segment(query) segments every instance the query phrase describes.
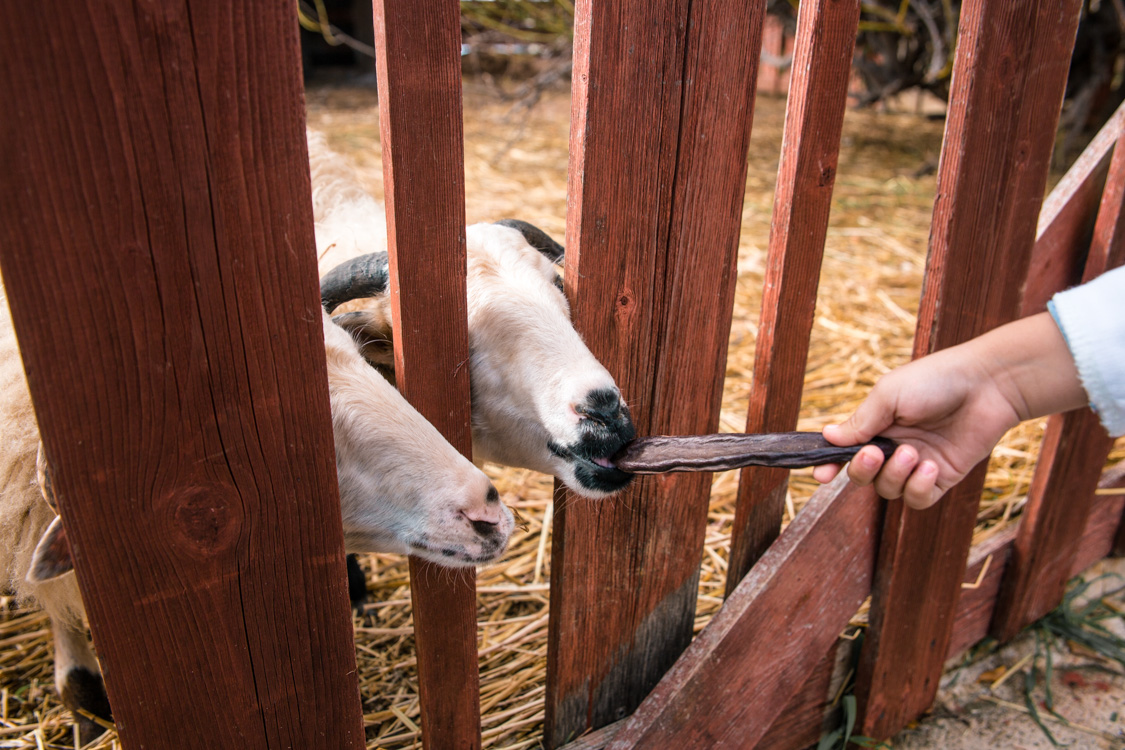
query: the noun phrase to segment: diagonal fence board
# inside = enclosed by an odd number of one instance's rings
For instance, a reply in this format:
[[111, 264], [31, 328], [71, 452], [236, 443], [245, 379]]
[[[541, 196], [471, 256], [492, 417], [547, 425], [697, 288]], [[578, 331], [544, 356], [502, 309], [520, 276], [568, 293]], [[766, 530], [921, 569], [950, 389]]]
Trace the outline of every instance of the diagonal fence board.
[[[855, 487], [844, 474], [815, 493], [813, 498], [733, 592], [725, 604], [614, 738], [610, 749], [679, 747], [734, 748], [754, 747], [845, 628], [869, 592], [878, 544], [879, 501], [871, 488]], [[762, 659], [751, 644], [771, 644], [771, 659]]]
[[[1113, 444], [1093, 410], [1086, 408], [1050, 417], [1005, 579], [992, 626], [992, 633], [1002, 641], [1010, 639], [1026, 625], [1044, 615], [1062, 600], [1071, 566], [1098, 480]], [[1125, 151], [1123, 134], [1115, 147], [1100, 205], [1082, 279], [1087, 282], [1125, 262]]]
[[364, 736], [348, 607], [314, 242], [297, 32], [289, 5], [267, 2], [231, 4], [194, 0], [148, 3], [90, 1], [69, 3], [64, 14], [48, 3], [21, 9], [24, 23], [0, 30], [5, 56], [0, 85], [7, 112], [0, 150], [0, 194], [12, 220], [0, 224], [0, 261], [59, 501], [123, 746], [167, 748], [364, 747]]
[[1045, 310], [1047, 301], [1055, 292], [1074, 285], [1081, 279], [1083, 260], [1091, 240], [1098, 208], [1114, 148], [1125, 131], [1125, 104], [1123, 104], [1105, 124], [1044, 201], [1038, 222], [1037, 235], [1030, 264], [1031, 271], [1023, 292], [1021, 317]]
[[[388, 237], [396, 382], [405, 397], [463, 454], [471, 455], [469, 372], [463, 365], [468, 359], [464, 180], [459, 11], [457, 3], [420, 3], [409, 0], [375, 0], [374, 15]], [[471, 569], [452, 575], [431, 563], [411, 557], [410, 571], [424, 743], [429, 748], [472, 748], [481, 746], [477, 649], [475, 577]]]
[[[1078, 0], [994, 3], [972, 0], [962, 6], [949, 113], [938, 178], [938, 191], [915, 345], [915, 357], [956, 344], [1017, 317], [1045, 184], [1080, 7]], [[856, 684], [861, 716], [858, 732], [877, 738], [888, 737], [932, 704], [950, 640], [954, 607], [965, 567], [987, 462], [983, 462], [935, 506], [924, 511], [907, 510], [901, 502], [888, 504], [872, 605], [871, 626], [863, 648]]]
[[[969, 555], [967, 569], [956, 602], [953, 633], [946, 661], [957, 658], [968, 648], [985, 638], [1006, 562], [1017, 531], [1011, 527], [974, 546]], [[801, 750], [815, 743], [829, 714], [839, 682], [829, 680], [828, 660], [822, 659], [783, 709], [779, 711], [769, 730], [754, 746], [758, 750]], [[1125, 493], [1115, 495], [1097, 496], [1093, 498], [1093, 509], [1087, 520], [1069, 576], [1075, 577], [1111, 553], [1118, 526], [1125, 518]], [[624, 719], [583, 736], [565, 746], [562, 750], [601, 750], [609, 746], [630, 720]], [[1125, 466], [1119, 466], [1103, 475], [1098, 485], [1099, 490], [1108, 491], [1125, 487]], [[800, 723], [793, 722], [793, 712], [800, 712], [803, 717]], [[843, 647], [838, 640], [834, 647]]]
[[[631, 407], [639, 434], [690, 434], [716, 431], [733, 299], [738, 238], [764, 4], [728, 0], [590, 1], [577, 3], [568, 210], [566, 287], [576, 325], [591, 349], [615, 377]], [[670, 475], [640, 480], [618, 498], [596, 501], [558, 494], [554, 525], [545, 735], [551, 747], [630, 713], [690, 642], [710, 483], [710, 475]]]
[[[746, 429], [750, 433], [796, 430], [834, 183], [860, 9], [859, 0], [814, 0], [800, 4], [785, 126], [774, 205]], [[732, 536], [726, 591], [730, 592], [779, 534], [789, 475], [788, 470], [749, 466], [741, 472]]]

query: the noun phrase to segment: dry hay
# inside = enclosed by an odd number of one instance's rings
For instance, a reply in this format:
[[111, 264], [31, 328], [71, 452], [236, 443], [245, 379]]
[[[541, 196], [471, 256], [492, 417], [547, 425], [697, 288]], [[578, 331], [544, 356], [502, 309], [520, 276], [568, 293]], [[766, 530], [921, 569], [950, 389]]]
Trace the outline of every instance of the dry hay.
[[[880, 375], [910, 359], [935, 183], [931, 168], [939, 153], [942, 125], [913, 115], [852, 112], [846, 122], [799, 427], [811, 431], [851, 413]], [[552, 483], [549, 478], [526, 470], [486, 467], [506, 502], [524, 516], [528, 527], [516, 535], [504, 562], [478, 572], [482, 722], [485, 747], [521, 748], [538, 746], [544, 705]], [[565, 91], [547, 95], [533, 112], [515, 112], [489, 93], [467, 82], [465, 101], [467, 216], [469, 222], [515, 217], [529, 220], [561, 239], [565, 225], [569, 100]], [[359, 671], [369, 748], [420, 747], [416, 673], [406, 560], [375, 554], [366, 558], [372, 602], [354, 620]], [[736, 300], [721, 417], [722, 431], [742, 431], [745, 422], [784, 109], [783, 100], [764, 98], [757, 104], [741, 233]], [[68, 715], [59, 705], [52, 686], [49, 636], [43, 615], [21, 611], [9, 602], [0, 626], [0, 747], [75, 747]], [[362, 89], [326, 88], [308, 92], [310, 125], [327, 133], [330, 144], [354, 161], [365, 184], [380, 198], [383, 191], [375, 94]], [[1025, 500], [1045, 420], [1022, 424], [1003, 439], [991, 464], [975, 536], [977, 542], [1012, 522]], [[701, 629], [721, 605], [738, 473], [725, 471], [714, 478], [694, 628]], [[817, 486], [807, 470], [793, 473], [785, 517], [787, 524]], [[95, 748], [116, 747], [112, 731]]]

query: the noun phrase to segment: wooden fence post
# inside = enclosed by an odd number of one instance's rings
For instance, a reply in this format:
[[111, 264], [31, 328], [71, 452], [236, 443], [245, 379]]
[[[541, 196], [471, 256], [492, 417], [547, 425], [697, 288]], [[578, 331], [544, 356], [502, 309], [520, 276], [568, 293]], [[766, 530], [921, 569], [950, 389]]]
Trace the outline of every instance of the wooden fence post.
[[[1049, 612], [1062, 600], [1077, 546], [1094, 498], [1094, 493], [1113, 442], [1101, 426], [1098, 418], [1088, 407], [1050, 418], [1010, 561], [1006, 570], [992, 626], [992, 633], [1002, 641], [1010, 639], [1028, 624]], [[1125, 135], [1117, 141], [1098, 212], [1093, 239], [1086, 262], [1083, 281], [1089, 281], [1125, 261], [1125, 141]]]
[[[793, 70], [774, 205], [746, 432], [782, 432], [796, 429], [829, 216], [860, 9], [858, 0], [835, 2], [804, 2], [799, 9]], [[779, 534], [789, 475], [788, 470], [751, 467], [741, 472], [726, 585], [728, 595]]]
[[[582, 0], [576, 5], [566, 283], [576, 325], [594, 353], [614, 375], [632, 409], [640, 434], [714, 432], [717, 426], [736, 272], [736, 258], [764, 3], [729, 0], [627, 0]], [[551, 746], [629, 714], [690, 642], [711, 476], [682, 474], [643, 479], [617, 499], [589, 501], [570, 495], [558, 501], [553, 540], [546, 719], [546, 740]]]
[[[940, 166], [931, 242], [915, 344], [915, 357], [970, 339], [1017, 316], [1045, 185], [1080, 6], [1077, 0], [991, 2], [968, 0], [962, 6], [949, 115]], [[983, 462], [934, 507], [924, 511], [907, 510], [901, 502], [888, 503], [872, 606], [871, 625], [864, 645], [857, 680], [863, 735], [887, 738], [933, 702], [950, 638], [954, 609], [965, 567], [987, 463]]]
[[[401, 392], [462, 454], [471, 455], [467, 317], [464, 177], [459, 5], [455, 3], [422, 3], [411, 0], [376, 0], [374, 8], [381, 131], [387, 218], [396, 381]], [[410, 573], [424, 740], [430, 748], [479, 748], [481, 743], [477, 649], [475, 574], [470, 568], [453, 575], [434, 564], [411, 557]]]
[[296, 25], [289, 3], [188, 1], [156, 3], [85, 1], [59, 11], [52, 3], [22, 7], [21, 23], [0, 29], [5, 58], [0, 77], [6, 124], [0, 144], [0, 196], [8, 218], [0, 224], [0, 262], [63, 517], [122, 743], [127, 748], [363, 748], [364, 738], [349, 617], [315, 256]]

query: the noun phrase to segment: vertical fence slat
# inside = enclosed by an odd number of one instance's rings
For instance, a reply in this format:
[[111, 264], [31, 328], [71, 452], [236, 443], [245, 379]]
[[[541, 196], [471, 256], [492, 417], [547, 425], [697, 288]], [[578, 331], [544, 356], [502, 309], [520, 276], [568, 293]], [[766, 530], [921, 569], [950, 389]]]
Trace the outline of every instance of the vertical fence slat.
[[[636, 748], [721, 748], [754, 747], [830, 648], [869, 592], [878, 544], [879, 500], [872, 489], [856, 487], [844, 475], [821, 489], [731, 595], [721, 609], [608, 746], [613, 750]], [[751, 644], [769, 644], [770, 658], [763, 658]]]
[[[770, 242], [746, 428], [748, 433], [789, 431], [796, 428], [833, 189], [859, 15], [859, 0], [834, 1], [819, 0], [800, 4], [785, 128], [772, 220]], [[729, 594], [778, 535], [788, 484], [788, 470], [751, 467], [741, 472], [725, 591]]]
[[[942, 154], [930, 246], [915, 345], [915, 357], [960, 343], [1016, 317], [1044, 190], [1080, 6], [1077, 0], [993, 2], [970, 0], [962, 5], [950, 108]], [[901, 502], [888, 503], [872, 604], [871, 625], [863, 648], [857, 682], [862, 734], [884, 739], [932, 704], [951, 635], [954, 607], [965, 567], [987, 464], [982, 462], [936, 506], [924, 511], [907, 510]]]
[[1047, 301], [1054, 293], [1077, 283], [1082, 273], [1082, 259], [1089, 245], [1114, 146], [1125, 131], [1125, 105], [1122, 105], [1101, 129], [1045, 200], [1039, 217], [1036, 242], [1032, 252], [1031, 269], [1023, 294], [1021, 317], [1045, 310]]
[[5, 56], [0, 89], [6, 108], [0, 152], [0, 192], [8, 219], [0, 224], [0, 261], [63, 517], [122, 741], [126, 747], [363, 747], [364, 738], [348, 609], [315, 257], [296, 27], [288, 4], [257, 2], [230, 5], [199, 0], [153, 4], [92, 1], [68, 4], [65, 14], [44, 3], [23, 8], [23, 24], [0, 29]]
[[[403, 395], [464, 455], [471, 455], [468, 356], [464, 181], [459, 6], [455, 3], [420, 3], [413, 0], [375, 0], [374, 15], [389, 253], [396, 381]], [[475, 576], [470, 569], [452, 575], [434, 564], [411, 557], [410, 574], [424, 741], [431, 748], [470, 748], [481, 746], [477, 652]]]
[[[1026, 625], [1044, 615], [1061, 601], [1074, 557], [1103, 467], [1113, 444], [1093, 412], [1088, 408], [1050, 417], [1025, 509], [1022, 514], [1011, 560], [1006, 570], [991, 631], [1001, 641], [1011, 638]], [[1125, 136], [1116, 145], [1100, 203], [1092, 241], [1086, 261], [1083, 281], [1089, 281], [1125, 261]]]
[[[566, 280], [576, 324], [593, 352], [614, 375], [632, 409], [640, 433], [713, 433], [717, 424], [734, 289], [737, 250], [764, 4], [730, 0], [649, 2], [589, 0], [577, 3]], [[553, 745], [630, 713], [690, 641], [710, 482], [709, 475], [672, 475], [640, 481], [619, 498], [591, 502], [569, 495], [560, 500], [554, 526], [546, 720], [547, 743]]]

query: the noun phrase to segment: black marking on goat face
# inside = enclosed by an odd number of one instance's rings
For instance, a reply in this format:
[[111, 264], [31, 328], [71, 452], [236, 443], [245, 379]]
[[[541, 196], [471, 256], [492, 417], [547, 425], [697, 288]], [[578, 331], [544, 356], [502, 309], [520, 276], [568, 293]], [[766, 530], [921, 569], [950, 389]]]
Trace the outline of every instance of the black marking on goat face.
[[548, 441], [548, 448], [553, 454], [570, 462], [574, 467], [576, 481], [584, 488], [608, 493], [617, 492], [629, 484], [633, 475], [622, 471], [611, 465], [607, 465], [608, 459], [634, 438], [636, 434], [628, 408], [621, 400], [615, 389], [599, 389], [589, 393], [582, 403], [574, 407], [580, 418], [578, 426], [579, 436], [577, 441], [565, 447], [552, 441]]
[[558, 264], [564, 260], [565, 248], [541, 229], [525, 221], [514, 219], [504, 219], [495, 222], [495, 224], [515, 229], [521, 233], [529, 244], [552, 262]]
[[494, 486], [490, 486], [490, 488], [486, 495], [486, 503], [496, 503], [500, 500], [498, 491]]
[[63, 701], [71, 710], [79, 730], [80, 742], [84, 745], [90, 743], [106, 731], [104, 727], [81, 714], [79, 710], [85, 711], [107, 722], [112, 722], [112, 713], [101, 675], [84, 667], [74, 667], [68, 671], [63, 682], [61, 696]]

